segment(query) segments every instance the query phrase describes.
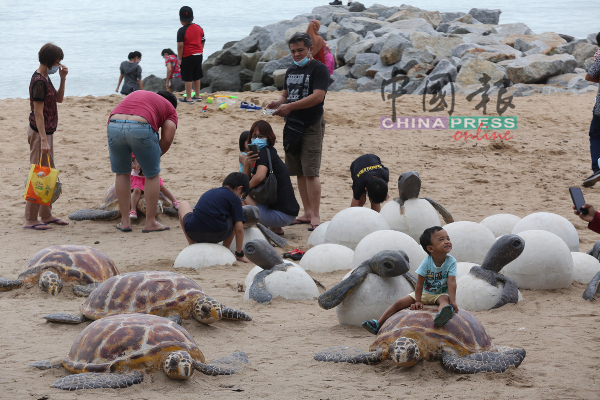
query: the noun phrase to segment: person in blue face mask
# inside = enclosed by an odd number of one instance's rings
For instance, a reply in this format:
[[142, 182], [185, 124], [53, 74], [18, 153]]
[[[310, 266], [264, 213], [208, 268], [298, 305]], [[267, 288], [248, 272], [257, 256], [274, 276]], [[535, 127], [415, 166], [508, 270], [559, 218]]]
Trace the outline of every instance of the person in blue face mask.
[[[329, 72], [326, 66], [312, 57], [313, 48], [310, 36], [306, 33], [296, 32], [288, 42], [290, 50], [294, 63], [286, 72], [281, 95], [278, 99], [269, 103], [266, 109], [276, 109], [273, 115], [284, 117], [288, 125], [294, 122], [294, 126], [302, 132], [300, 141], [295, 140], [295, 146], [286, 148], [285, 155], [285, 164], [291, 176], [297, 176], [297, 180], [304, 211], [303, 215], [297, 218], [293, 224], [309, 224], [309, 231], [314, 230], [320, 223], [320, 208], [321, 186], [319, 176], [325, 127], [324, 112], [324, 101], [329, 83]], [[284, 127], [284, 146], [286, 142], [286, 131]]]
[[295, 221], [300, 208], [295, 196], [289, 173], [284, 163], [278, 155], [274, 146], [276, 139], [271, 126], [267, 121], [259, 120], [252, 124], [247, 143], [258, 146], [258, 154], [249, 151], [245, 160], [243, 173], [250, 178], [250, 192], [264, 181], [269, 173], [269, 154], [271, 159], [272, 173], [276, 176], [277, 186], [277, 201], [271, 205], [256, 203], [249, 195], [245, 200], [245, 205], [255, 205], [259, 207], [260, 222], [279, 235], [283, 235], [283, 227], [290, 225]]

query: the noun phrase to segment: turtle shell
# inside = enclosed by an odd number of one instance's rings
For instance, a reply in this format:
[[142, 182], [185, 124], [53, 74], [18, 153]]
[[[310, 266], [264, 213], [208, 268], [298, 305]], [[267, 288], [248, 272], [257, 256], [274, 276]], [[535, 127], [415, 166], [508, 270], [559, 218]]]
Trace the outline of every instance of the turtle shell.
[[170, 352], [181, 350], [188, 352], [193, 359], [199, 362], [204, 362], [204, 356], [188, 332], [182, 327], [169, 319], [147, 314], [125, 314], [108, 317], [95, 321], [83, 330], [73, 344], [68, 355], [63, 361], [63, 365], [70, 373], [101, 372], [108, 372], [127, 373], [134, 370], [141, 370], [147, 373], [151, 373], [160, 370], [164, 361]]
[[491, 339], [480, 322], [471, 314], [463, 309], [456, 313], [448, 323], [442, 327], [435, 326], [433, 321], [438, 311], [437, 307], [428, 307], [420, 311], [405, 309], [395, 314], [386, 321], [380, 329], [375, 342], [371, 345], [370, 350], [387, 349], [397, 339], [401, 337], [411, 338], [416, 341], [420, 348], [422, 357], [428, 361], [441, 360], [443, 350], [457, 356], [463, 356], [474, 353], [495, 350]]
[[111, 211], [120, 210], [118, 202], [117, 194], [116, 193], [115, 185], [114, 183], [106, 190], [104, 198], [99, 208], [100, 210]]
[[180, 274], [162, 271], [139, 271], [113, 276], [98, 286], [81, 306], [81, 313], [92, 320], [103, 318], [107, 316], [124, 313], [145, 313], [163, 316], [178, 315], [185, 319], [191, 318], [194, 301], [204, 295], [200, 286], [192, 280]]
[[70, 245], [54, 245], [46, 248], [38, 252], [31, 258], [18, 278], [25, 283], [37, 282], [41, 274], [48, 270], [56, 272], [63, 281], [73, 281], [83, 284], [100, 283], [111, 277], [119, 274], [114, 262], [105, 254], [99, 250], [88, 246]]

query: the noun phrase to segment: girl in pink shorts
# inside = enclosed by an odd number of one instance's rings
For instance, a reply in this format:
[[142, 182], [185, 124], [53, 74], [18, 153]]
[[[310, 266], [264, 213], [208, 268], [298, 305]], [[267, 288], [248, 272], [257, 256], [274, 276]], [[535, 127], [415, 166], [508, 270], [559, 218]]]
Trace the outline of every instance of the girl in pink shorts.
[[[137, 219], [137, 204], [142, 193], [144, 193], [145, 182], [145, 178], [141, 170], [141, 166], [136, 160], [134, 155], [132, 152], [132, 169], [130, 178], [131, 190], [131, 200], [130, 219]], [[162, 178], [159, 178], [160, 184], [160, 192], [173, 203], [174, 208], [178, 209], [180, 203], [173, 194], [164, 184]]]

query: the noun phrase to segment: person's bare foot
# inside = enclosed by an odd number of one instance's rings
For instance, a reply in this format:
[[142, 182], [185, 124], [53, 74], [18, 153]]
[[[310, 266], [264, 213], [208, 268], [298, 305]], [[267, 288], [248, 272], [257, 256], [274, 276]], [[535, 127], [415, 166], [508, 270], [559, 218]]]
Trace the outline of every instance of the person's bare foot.
[[163, 225], [155, 221], [154, 223], [149, 225], [147, 223], [143, 231], [141, 232], [147, 233], [145, 232], [162, 231], [170, 230], [170, 227]]
[[237, 257], [236, 255], [236, 259], [239, 261], [246, 263], [251, 263], [251, 261], [244, 256], [245, 257]]
[[50, 230], [53, 228], [46, 224], [39, 221], [28, 221], [24, 224], [23, 229], [40, 230]]

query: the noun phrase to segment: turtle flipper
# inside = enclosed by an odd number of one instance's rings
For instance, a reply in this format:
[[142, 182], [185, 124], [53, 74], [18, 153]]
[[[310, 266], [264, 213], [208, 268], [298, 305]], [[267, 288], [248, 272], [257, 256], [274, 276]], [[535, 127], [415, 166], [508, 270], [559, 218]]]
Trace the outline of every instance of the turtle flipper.
[[248, 356], [242, 351], [233, 353], [231, 356], [225, 356], [212, 361], [211, 363], [203, 363], [195, 362], [194, 367], [200, 372], [204, 374], [213, 376], [218, 375], [231, 375], [242, 370], [244, 366], [248, 363]]
[[249, 240], [244, 247], [245, 254], [248, 259], [258, 266], [264, 269], [270, 269], [285, 262], [279, 253], [266, 241], [258, 239], [260, 240]]
[[261, 271], [255, 276], [251, 285], [249, 289], [249, 298], [259, 303], [263, 303], [270, 302], [273, 296], [267, 291], [265, 281], [266, 277], [273, 272], [278, 271], [287, 271], [288, 268], [293, 267], [293, 265], [288, 263], [284, 263], [276, 266], [270, 269]]
[[44, 360], [35, 362], [29, 364], [29, 367], [38, 368], [36, 369], [44, 370], [57, 368], [62, 366], [62, 360], [55, 360], [57, 361], [49, 360]]
[[323, 293], [318, 298], [318, 303], [320, 307], [327, 310], [335, 307], [342, 303], [346, 296], [364, 281], [370, 272], [366, 260], [346, 278]]
[[108, 211], [104, 210], [92, 209], [85, 209], [83, 210], [79, 210], [69, 214], [69, 219], [77, 221], [86, 220], [112, 220], [117, 218], [121, 215], [119, 210]]
[[178, 211], [176, 208], [172, 207], [163, 207], [163, 214], [164, 214], [171, 217], [178, 217]]
[[500, 347], [498, 352], [489, 352], [475, 353], [462, 357], [458, 357], [444, 351], [442, 361], [443, 366], [449, 371], [464, 374], [474, 374], [482, 372], [495, 372], [500, 373], [505, 371], [511, 366], [518, 367], [526, 356], [526, 351], [523, 349], [515, 349], [504, 347]]
[[518, 304], [518, 294], [519, 292], [517, 283], [512, 279], [499, 274], [497, 274], [496, 279], [498, 282], [502, 282], [504, 284], [504, 288], [501, 296], [497, 303], [491, 308], [493, 309], [501, 307], [506, 304], [511, 303]]
[[252, 321], [252, 319], [249, 315], [242, 311], [227, 307], [226, 306], [222, 306], [221, 311], [222, 309], [222, 318], [234, 320], [247, 321]]
[[45, 319], [49, 322], [58, 323], [80, 324], [88, 320], [83, 314], [75, 315], [64, 313], [53, 313], [55, 314], [50, 314], [43, 317]]
[[272, 242], [277, 246], [281, 248], [283, 248], [287, 245], [287, 241], [283, 238], [274, 232], [269, 229], [261, 223], [257, 223], [256, 225], [266, 238]]
[[4, 278], [0, 278], [0, 291], [8, 291], [19, 288], [23, 285], [23, 281], [19, 279], [13, 280]]
[[597, 259], [599, 258], [600, 254], [600, 240], [596, 241], [591, 249], [587, 252], [587, 254], [592, 256]]
[[435, 201], [429, 198], [423, 198], [423, 199], [428, 201], [442, 216], [444, 220], [447, 224], [454, 222], [454, 220], [452, 216], [445, 208]]
[[370, 365], [381, 363], [383, 361], [389, 356], [389, 352], [383, 349], [379, 349], [376, 351], [364, 351], [359, 349], [342, 346], [334, 346], [320, 351], [315, 354], [314, 358], [316, 361], [329, 362], [345, 362], [354, 364], [358, 364], [360, 363]]
[[95, 289], [95, 288], [99, 286], [98, 282], [86, 285], [77, 285], [73, 286], [73, 291], [76, 296], [81, 297], [88, 297]]
[[137, 384], [142, 383], [144, 375], [138, 372], [128, 374], [106, 373], [86, 373], [71, 375], [69, 375], [60, 379], [51, 385], [51, 387], [70, 391], [84, 389], [109, 388], [125, 388]]
[[582, 298], [586, 300], [590, 300], [594, 297], [595, 293], [600, 292], [600, 272], [598, 272], [592, 279], [586, 288], [582, 296]]
[[406, 272], [404, 275], [404, 276], [407, 280], [413, 287], [414, 288], [416, 288], [417, 280], [414, 275], [413, 276], [410, 272]]

